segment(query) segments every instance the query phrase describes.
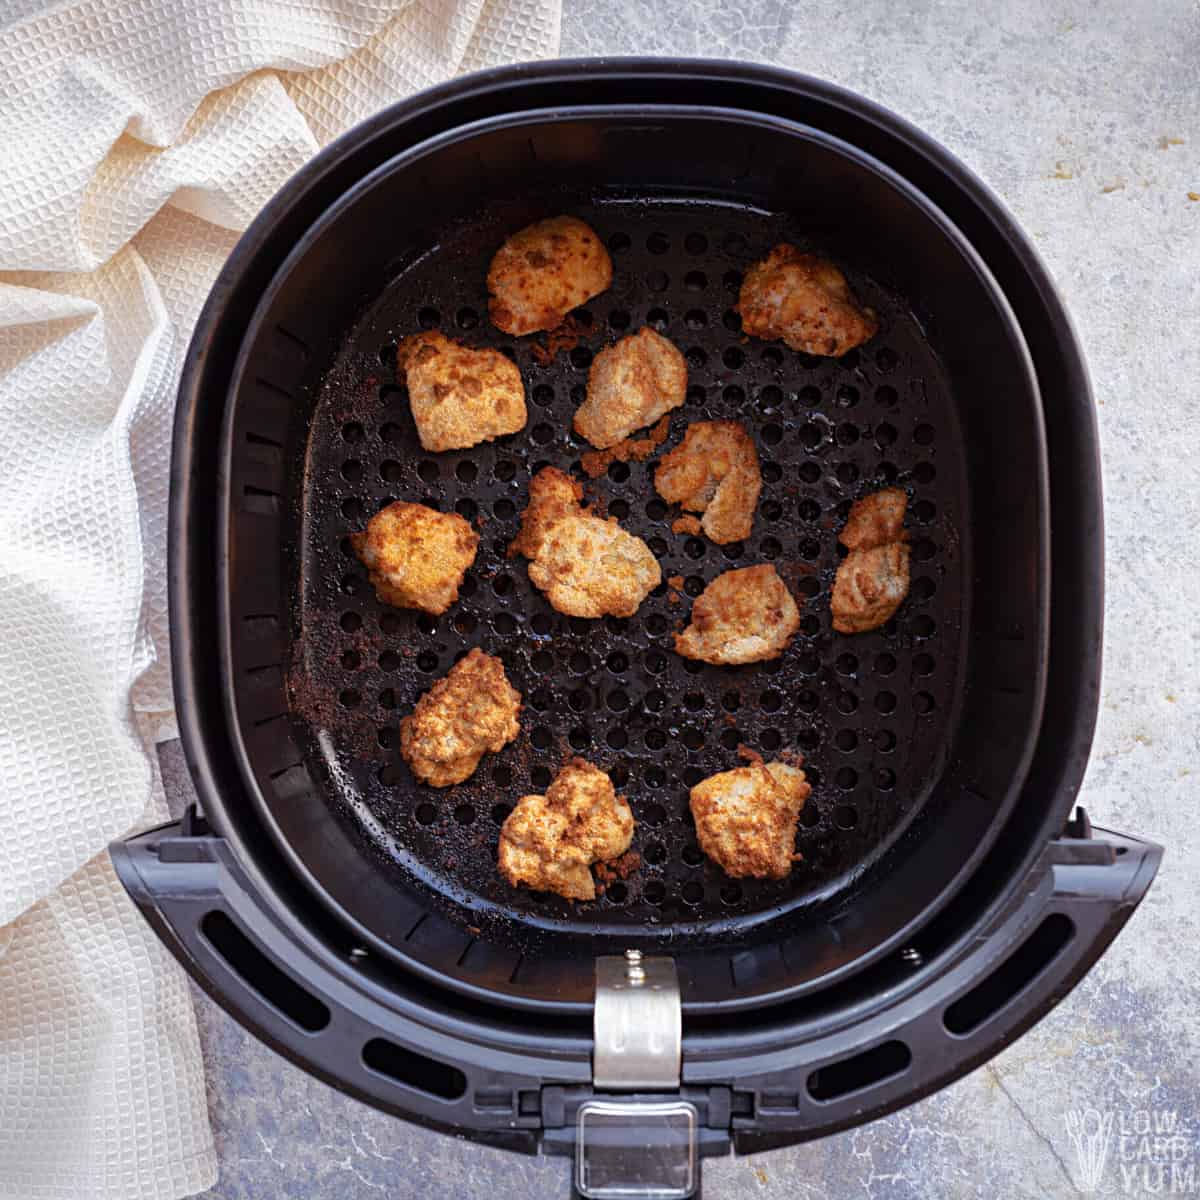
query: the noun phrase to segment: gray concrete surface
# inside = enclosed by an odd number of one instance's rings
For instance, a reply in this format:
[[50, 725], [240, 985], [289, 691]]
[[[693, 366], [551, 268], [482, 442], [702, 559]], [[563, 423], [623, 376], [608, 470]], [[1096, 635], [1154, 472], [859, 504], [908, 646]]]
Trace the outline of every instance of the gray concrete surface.
[[[1149, 898], [1108, 955], [1064, 1004], [1005, 1053], [954, 1086], [890, 1118], [819, 1143], [707, 1166], [708, 1197], [1055, 1198], [1076, 1195], [1080, 1168], [1063, 1119], [1069, 1109], [1090, 1106], [1113, 1113], [1117, 1128], [1099, 1190], [1108, 1195], [1200, 1194], [1200, 878], [1194, 779], [1198, 731], [1195, 531], [1200, 525], [1200, 11], [1191, 0], [914, 2], [782, 3], [778, 0], [700, 0], [669, 6], [638, 0], [567, 0], [563, 54], [676, 53], [764, 60], [825, 76], [887, 104], [945, 142], [998, 190], [1035, 241], [1065, 293], [1086, 346], [1100, 411], [1107, 491], [1108, 617], [1102, 721], [1082, 798], [1098, 822], [1161, 840], [1169, 847], [1165, 868]], [[471, 1146], [384, 1117], [310, 1079], [265, 1050], [204, 998], [197, 996], [222, 1177], [207, 1200], [445, 1196], [498, 1200], [566, 1195], [566, 1164], [525, 1159]], [[1177, 1139], [1158, 1143], [1135, 1136], [1143, 1121], [1177, 1112]], [[167, 750], [168, 771], [179, 794], [178, 755]]]

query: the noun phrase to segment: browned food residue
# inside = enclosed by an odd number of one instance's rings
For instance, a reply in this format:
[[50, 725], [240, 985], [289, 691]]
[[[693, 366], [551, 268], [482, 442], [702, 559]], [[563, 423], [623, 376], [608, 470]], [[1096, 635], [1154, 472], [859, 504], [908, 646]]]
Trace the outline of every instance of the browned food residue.
[[737, 748], [737, 754], [739, 758], [753, 765], [762, 765], [764, 760], [761, 754], [745, 744], [739, 744]]
[[669, 433], [669, 416], [663, 416], [642, 438], [628, 438], [607, 449], [586, 451], [581, 457], [581, 464], [588, 477], [594, 479], [605, 473], [611, 462], [644, 461], [662, 445]]
[[530, 348], [532, 356], [539, 366], [548, 367], [561, 351], [572, 351], [586, 334], [586, 328], [575, 316], [569, 314], [556, 328], [546, 333], [543, 341], [533, 341]]
[[672, 531], [677, 534], [698, 535], [703, 531], [700, 519], [693, 515], [682, 515], [672, 523]]
[[593, 869], [598, 884], [597, 891], [603, 893], [608, 885], [617, 880], [625, 880], [642, 866], [639, 852], [630, 850], [619, 857], [607, 862], [602, 861], [594, 864]]

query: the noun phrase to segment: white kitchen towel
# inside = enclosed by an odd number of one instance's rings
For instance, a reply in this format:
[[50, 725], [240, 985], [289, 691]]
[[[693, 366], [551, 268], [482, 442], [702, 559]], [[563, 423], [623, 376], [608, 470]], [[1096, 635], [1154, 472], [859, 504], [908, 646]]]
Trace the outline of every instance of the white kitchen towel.
[[164, 541], [171, 416], [181, 362], [199, 307], [238, 234], [289, 175], [330, 139], [397, 98], [463, 71], [557, 52], [558, 0], [0, 0], [0, 1198], [172, 1197], [208, 1186], [214, 1174], [195, 1031], [183, 979], [126, 901], [102, 852], [107, 842], [162, 812], [151, 743], [171, 727]]

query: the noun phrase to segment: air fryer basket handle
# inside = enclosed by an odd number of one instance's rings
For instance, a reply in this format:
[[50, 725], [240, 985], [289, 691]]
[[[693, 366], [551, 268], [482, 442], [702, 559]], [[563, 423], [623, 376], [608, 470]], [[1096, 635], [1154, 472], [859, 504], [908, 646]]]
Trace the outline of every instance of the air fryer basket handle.
[[[223, 840], [170, 824], [109, 847], [118, 875], [147, 920], [201, 986], [258, 1037], [311, 1073], [377, 1107], [442, 1130], [527, 1153], [574, 1154], [578, 1110], [603, 1095], [592, 1087], [591, 1039], [566, 1037], [556, 1051], [520, 1043], [521, 1033], [481, 1018], [455, 1023], [438, 997], [371, 980], [369, 962], [357, 988], [293, 936], [253, 887]], [[884, 1115], [945, 1085], [993, 1056], [1062, 999], [1115, 937], [1146, 891], [1162, 858], [1160, 846], [1091, 827], [1081, 815], [1063, 838], [1050, 842], [1023, 886], [953, 961], [922, 960], [920, 936], [900, 957], [907, 969], [924, 977], [895, 1003], [831, 1030], [798, 1025], [783, 1029], [770, 1054], [742, 1055], [718, 1035], [684, 1032], [682, 1083], [677, 1092], [645, 1096], [647, 1103], [674, 1098], [694, 1105], [698, 1114], [698, 1159], [727, 1149], [750, 1152], [812, 1139]]]
[[118, 876], [148, 922], [200, 987], [259, 1039], [309, 1073], [373, 1106], [443, 1131], [530, 1154], [537, 1152], [541, 1126], [539, 1092], [546, 1081], [569, 1085], [590, 1079], [590, 1038], [567, 1039], [553, 1058], [521, 1043], [519, 1033], [503, 1038], [484, 1024], [469, 1038], [450, 1016], [372, 980], [373, 964], [347, 947], [360, 987], [329, 967], [296, 939], [258, 894], [222, 838], [186, 835], [187, 817], [182, 831], [179, 823], [163, 826], [109, 846]]
[[[733, 1117], [734, 1147], [744, 1154], [818, 1137], [880, 1117], [939, 1089], [986, 1062], [1057, 1005], [1105, 951], [1143, 898], [1161, 863], [1161, 846], [1099, 828], [1093, 830], [1081, 808], [1063, 837], [1048, 843], [1034, 871], [957, 958], [944, 966], [923, 953], [921, 934], [899, 956], [925, 981], [894, 1005], [830, 1036], [798, 1041], [769, 1060], [721, 1061], [722, 1075], [733, 1078], [734, 1095], [747, 1117]], [[691, 1054], [685, 1037], [684, 1082], [698, 1083], [709, 1075], [708, 1064]]]

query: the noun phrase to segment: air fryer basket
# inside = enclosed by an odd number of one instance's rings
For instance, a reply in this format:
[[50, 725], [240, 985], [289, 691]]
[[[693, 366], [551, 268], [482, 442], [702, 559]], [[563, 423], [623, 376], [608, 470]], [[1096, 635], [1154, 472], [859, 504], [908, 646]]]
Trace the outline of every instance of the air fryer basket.
[[[985, 271], [947, 222], [882, 169], [821, 135], [730, 113], [613, 111], [569, 116], [534, 114], [451, 135], [377, 170], [311, 231], [272, 284], [239, 364], [238, 400], [227, 426], [231, 478], [228, 684], [257, 792], [280, 843], [319, 894], [361, 927], [372, 948], [420, 962], [454, 981], [524, 999], [589, 1002], [592, 953], [670, 940], [684, 970], [684, 1004], [701, 1005], [809, 984], [894, 938], [911, 915], [894, 898], [903, 864], [922, 882], [925, 917], [998, 827], [1022, 780], [1041, 702], [1045, 595], [1045, 473], [1038, 397], [1019, 333]], [[671, 420], [674, 438], [696, 416], [742, 416], [760, 446], [767, 482], [751, 542], [724, 548], [670, 532], [670, 513], [655, 503], [650, 463], [614, 467], [592, 495], [655, 548], [669, 582], [625, 623], [570, 621], [556, 614], [506, 555], [531, 472], [543, 461], [570, 468], [583, 447], [568, 431], [593, 352], [614, 339], [613, 322], [662, 326], [689, 358], [690, 403]], [[643, 870], [596, 905], [577, 906], [508, 889], [494, 874], [496, 819], [574, 751], [614, 770], [639, 819]], [[580, 316], [589, 331], [545, 368], [531, 339], [512, 344], [484, 321], [486, 262], [503, 235], [541, 213], [584, 212], [615, 249], [616, 284]], [[396, 337], [423, 326], [465, 323], [464, 340], [510, 348], [526, 375], [533, 414], [527, 431], [461, 455], [422, 455], [392, 366]], [[697, 855], [685, 787], [736, 762], [739, 744], [761, 751], [804, 750], [818, 786], [805, 817], [804, 864], [784, 883], [732, 883]], [[740, 271], [788, 235], [817, 243], [846, 263], [885, 324], [875, 342], [838, 363], [804, 358], [742, 337], [732, 307]], [[501, 654], [528, 703], [524, 736], [451, 795], [416, 787], [395, 753], [396, 720], [455, 658], [473, 644]], [[438, 621], [380, 606], [346, 549], [346, 537], [390, 497], [420, 499], [481, 519], [482, 548], [463, 601]], [[894, 480], [912, 491], [914, 594], [890, 629], [854, 639], [831, 635], [827, 615], [838, 531], [852, 498]], [[801, 636], [777, 664], [731, 669], [684, 663], [669, 644], [695, 593], [723, 568], [772, 559], [805, 602]], [[714, 946], [769, 947], [771, 970], [748, 987]], [[265, 612], [282, 622], [283, 660], [261, 658], [260, 629]], [[423, 914], [444, 911], [458, 927], [434, 935], [396, 897], [408, 893]], [[395, 214], [433, 210], [439, 224], [414, 226]], [[856, 929], [840, 942], [827, 931], [838, 920]], [[662, 177], [666, 157], [693, 167]]]
[[[1114, 834], [1096, 840], [1084, 816], [1059, 836], [1088, 749], [1099, 645], [1099, 497], [1088, 395], [1070, 330], [1036, 260], [990, 199], [956, 163], [891, 117], [827, 86], [766, 70], [699, 64], [615, 63], [591, 69], [596, 103], [727, 102], [760, 112], [536, 110], [464, 131], [464, 120], [571, 99], [583, 67], [557, 64], [502, 72], [399, 106], [331, 149], [262, 215], [217, 286], [190, 353], [177, 432], [172, 543], [176, 681], [186, 745], [206, 815], [113, 848], [120, 875], [168, 944], [229, 1010], [309, 1070], [387, 1109], [519, 1149], [569, 1149], [576, 1110], [590, 1095], [592, 956], [635, 946], [676, 959], [685, 1010], [680, 1096], [697, 1106], [701, 1152], [790, 1142], [864, 1120], [924, 1094], [980, 1062], [1062, 997], [1120, 928], [1157, 868], [1159, 848]], [[653, 596], [635, 621], [581, 627], [553, 613], [503, 552], [530, 470], [579, 456], [565, 432], [589, 354], [613, 338], [623, 319], [659, 323], [690, 352], [692, 395], [671, 429], [704, 414], [743, 416], [756, 436], [768, 476], [752, 540], [732, 553], [670, 533], [641, 464], [588, 487], [627, 527], [663, 542], [664, 575], [683, 576], [683, 597]], [[419, 454], [384, 347], [412, 328], [436, 324], [474, 344], [505, 345], [482, 317], [481, 266], [508, 229], [551, 210], [582, 212], [613, 242], [618, 277], [575, 346], [545, 368], [514, 345], [533, 403], [526, 433], [456, 457]], [[511, 801], [572, 750], [615, 770], [639, 817], [642, 872], [594, 905], [574, 908], [500, 888], [490, 870], [495, 808]], [[731, 765], [739, 742], [767, 751], [801, 747], [818, 777], [800, 863], [786, 885], [732, 887], [692, 853], [682, 804], [691, 774]], [[849, 361], [814, 362], [741, 339], [729, 313], [731, 277], [780, 236], [800, 237], [834, 253], [885, 316], [882, 336]], [[471, 643], [499, 652], [530, 703], [523, 736], [459, 796], [418, 794], [388, 742], [398, 714]], [[340, 540], [390, 495], [479, 508], [482, 541], [475, 592], [435, 624], [379, 608]], [[686, 614], [697, 578], [770, 557], [802, 596], [810, 623], [777, 670], [687, 671], [663, 635]], [[830, 637], [825, 615], [836, 533], [849, 499], [892, 477], [911, 492], [918, 585], [892, 629], [855, 639]], [[970, 232], [1019, 308], [1047, 401], [1051, 464], [1071, 472], [1071, 491], [1048, 508], [1041, 409], [1022, 335], [987, 269], [943, 214], [878, 162], [812, 128], [763, 118], [769, 109], [836, 131], [911, 175]], [[453, 132], [398, 159], [415, 135]]]

